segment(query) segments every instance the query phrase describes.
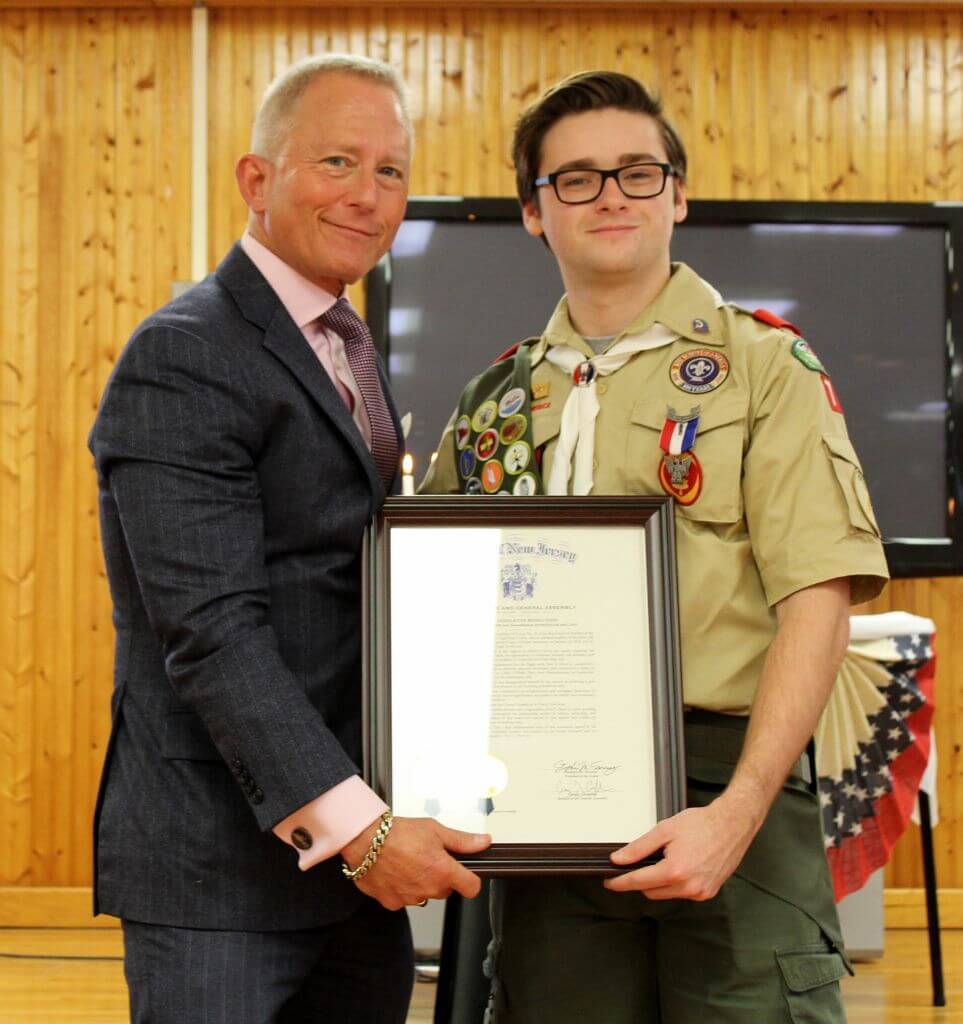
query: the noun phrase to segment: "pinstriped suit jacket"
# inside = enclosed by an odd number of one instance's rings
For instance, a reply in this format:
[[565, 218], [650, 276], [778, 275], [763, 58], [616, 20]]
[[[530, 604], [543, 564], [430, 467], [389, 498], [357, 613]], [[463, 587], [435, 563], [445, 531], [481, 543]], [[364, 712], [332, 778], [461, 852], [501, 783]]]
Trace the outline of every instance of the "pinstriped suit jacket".
[[279, 820], [357, 771], [361, 753], [360, 550], [364, 528], [386, 494], [368, 450], [329, 377], [276, 295], [237, 245], [211, 276], [143, 322], [126, 345], [105, 391], [89, 441], [98, 474], [101, 529], [117, 634], [111, 734], [95, 820], [95, 910], [135, 920], [188, 927], [267, 930], [320, 926], [351, 913], [362, 897], [340, 874], [337, 858], [301, 874], [294, 851], [269, 831]]

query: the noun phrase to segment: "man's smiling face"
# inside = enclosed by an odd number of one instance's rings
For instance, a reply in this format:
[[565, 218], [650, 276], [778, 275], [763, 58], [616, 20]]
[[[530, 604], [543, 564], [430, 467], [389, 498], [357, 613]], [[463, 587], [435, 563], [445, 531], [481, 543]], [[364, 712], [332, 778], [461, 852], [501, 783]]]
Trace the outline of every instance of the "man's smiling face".
[[305, 277], [334, 294], [369, 271], [390, 246], [405, 213], [410, 162], [410, 139], [397, 96], [389, 86], [353, 73], [335, 72], [320, 75], [309, 85], [296, 105], [293, 124], [274, 160], [264, 160], [263, 208], [256, 210], [265, 241], [275, 254]]
[[[569, 288], [574, 282], [597, 283], [608, 278], [626, 278], [668, 268], [670, 243], [674, 224], [683, 220], [686, 214], [684, 186], [672, 177], [661, 195], [646, 199], [627, 199], [613, 178], [608, 178], [597, 200], [577, 205], [563, 204], [549, 185], [538, 189], [538, 207], [533, 201], [525, 204], [522, 217], [528, 232], [546, 236]], [[606, 169], [642, 162], [669, 162], [656, 120], [647, 114], [610, 108], [565, 116], [553, 125], [543, 139], [538, 176], [573, 167]]]

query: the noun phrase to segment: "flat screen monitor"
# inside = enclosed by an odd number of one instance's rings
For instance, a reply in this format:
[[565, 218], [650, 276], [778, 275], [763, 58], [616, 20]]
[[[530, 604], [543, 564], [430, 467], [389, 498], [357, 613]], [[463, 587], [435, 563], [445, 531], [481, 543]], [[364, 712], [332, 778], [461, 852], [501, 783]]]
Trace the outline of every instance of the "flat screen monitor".
[[[963, 209], [954, 205], [720, 202], [692, 201], [686, 222], [676, 228], [671, 257], [686, 263], [718, 289], [725, 299], [751, 311], [762, 307], [795, 323], [828, 369], [844, 409], [851, 437], [860, 454], [894, 575], [930, 575], [963, 572], [963, 548], [957, 503], [959, 480], [959, 358], [954, 341], [963, 335], [959, 274], [954, 261], [963, 228]], [[387, 362], [399, 409], [413, 415], [408, 444], [420, 476], [464, 384], [514, 342], [539, 334], [564, 290], [554, 260], [543, 244], [525, 234], [514, 200], [414, 200], [390, 253], [368, 280], [368, 315]]]

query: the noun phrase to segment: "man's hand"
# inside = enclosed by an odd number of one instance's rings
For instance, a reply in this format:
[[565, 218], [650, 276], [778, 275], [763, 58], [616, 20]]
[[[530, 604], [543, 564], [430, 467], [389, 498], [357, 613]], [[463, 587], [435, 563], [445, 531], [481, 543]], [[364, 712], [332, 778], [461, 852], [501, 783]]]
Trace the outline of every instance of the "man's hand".
[[618, 866], [632, 864], [663, 849], [665, 855], [661, 861], [604, 881], [605, 887], [613, 891], [639, 891], [650, 899], [661, 900], [677, 898], [699, 901], [712, 899], [740, 863], [762, 820], [757, 808], [745, 803], [741, 806], [723, 794], [708, 806], [688, 809], [659, 823], [647, 833], [611, 854], [611, 861]]
[[[412, 818], [396, 817], [376, 862], [366, 874], [355, 882], [360, 890], [380, 903], [388, 910], [398, 910], [405, 906], [416, 905], [427, 898], [444, 898], [455, 891], [468, 899], [478, 895], [481, 884], [479, 877], [461, 865], [448, 851], [463, 854], [479, 853], [490, 845], [492, 837], [449, 829], [430, 818]], [[347, 845], [341, 852], [345, 863], [353, 869], [361, 862], [368, 850], [379, 822], [375, 822]]]

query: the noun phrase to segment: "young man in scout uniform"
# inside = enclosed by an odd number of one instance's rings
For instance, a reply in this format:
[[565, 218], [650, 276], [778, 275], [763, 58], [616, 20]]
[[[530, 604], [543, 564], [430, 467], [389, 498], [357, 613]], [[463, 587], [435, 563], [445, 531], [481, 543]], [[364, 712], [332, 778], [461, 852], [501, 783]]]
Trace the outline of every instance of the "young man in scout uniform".
[[541, 337], [524, 342], [467, 385], [422, 490], [436, 493], [671, 494], [676, 504], [689, 808], [611, 855], [616, 865], [631, 865], [661, 850], [662, 859], [609, 880], [510, 879], [494, 885], [491, 1020], [496, 1024], [542, 1022], [769, 1024], [844, 1020], [838, 981], [847, 969], [822, 843], [818, 803], [805, 779], [803, 752], [831, 690], [848, 639], [848, 605], [877, 595], [887, 576], [877, 525], [833, 385], [812, 349], [786, 323], [733, 307], [685, 265], [669, 263], [672, 228], [686, 216], [684, 147], [654, 99], [633, 78], [602, 72], [577, 75], [558, 84], [520, 118], [512, 147], [525, 228], [552, 248], [567, 290]]

